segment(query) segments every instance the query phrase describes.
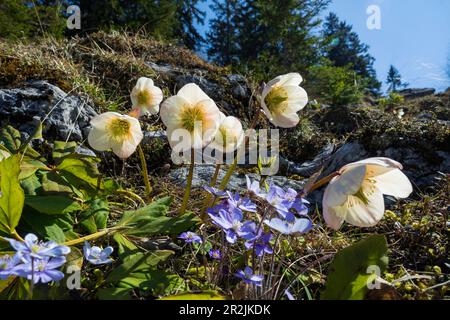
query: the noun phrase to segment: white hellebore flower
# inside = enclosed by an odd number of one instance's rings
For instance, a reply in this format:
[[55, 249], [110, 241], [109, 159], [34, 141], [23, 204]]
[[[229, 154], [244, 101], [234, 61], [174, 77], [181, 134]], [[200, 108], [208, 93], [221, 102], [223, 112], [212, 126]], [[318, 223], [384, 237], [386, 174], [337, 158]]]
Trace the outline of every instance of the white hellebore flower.
[[303, 79], [298, 73], [291, 73], [279, 76], [272, 80], [264, 87], [261, 98], [261, 103], [264, 113], [273, 124], [279, 127], [286, 128], [296, 127], [300, 119], [296, 113], [305, 107], [308, 101], [308, 97], [306, 91], [299, 86]]
[[232, 152], [238, 148], [243, 141], [244, 137], [244, 133], [241, 122], [235, 117], [231, 116], [226, 116], [222, 113], [220, 113], [221, 122], [214, 138], [209, 146], [220, 151], [226, 153]]
[[202, 91], [200, 87], [193, 83], [189, 83], [182, 87], [175, 96], [169, 98], [162, 103], [160, 113], [162, 121], [167, 126], [167, 137], [172, 148], [176, 148], [177, 151], [202, 148], [209, 144], [215, 135], [220, 125], [220, 112], [214, 101]]
[[132, 154], [133, 154], [141, 141], [143, 136], [139, 122], [136, 118], [114, 112], [107, 112], [94, 117], [91, 121], [92, 128], [88, 136], [88, 141], [91, 147], [99, 151], [105, 151], [111, 149], [119, 158], [124, 159], [128, 158]]
[[333, 178], [330, 182], [325, 191], [323, 199], [323, 210], [324, 218], [328, 226], [333, 229], [338, 230], [344, 221], [352, 225], [360, 227], [368, 227], [376, 225], [382, 218], [385, 212], [383, 194], [389, 195], [400, 198], [406, 198], [412, 193], [412, 186], [408, 178], [401, 171], [403, 165], [391, 159], [379, 157], [380, 158], [371, 158], [346, 165], [339, 170], [339, 175]]
[[138, 80], [130, 95], [132, 101], [133, 109], [139, 109], [140, 116], [148, 113], [153, 114], [157, 114], [159, 111], [159, 106], [163, 99], [163, 92], [159, 87], [155, 86], [153, 80], [145, 77], [138, 78]]

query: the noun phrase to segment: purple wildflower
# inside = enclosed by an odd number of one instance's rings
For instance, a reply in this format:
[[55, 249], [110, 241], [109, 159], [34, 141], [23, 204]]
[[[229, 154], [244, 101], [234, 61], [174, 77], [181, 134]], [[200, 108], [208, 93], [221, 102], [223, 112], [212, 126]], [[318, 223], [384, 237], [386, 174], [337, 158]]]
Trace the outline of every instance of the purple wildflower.
[[45, 257], [56, 257], [65, 255], [70, 252], [70, 248], [66, 246], [60, 245], [53, 241], [43, 242], [38, 240], [37, 236], [32, 233], [25, 235], [24, 242], [15, 240], [13, 239], [5, 238], [21, 257], [23, 261], [28, 260], [28, 257], [32, 257], [38, 259], [42, 259]]
[[15, 268], [21, 261], [20, 257], [17, 254], [13, 256], [5, 255], [1, 257], [0, 258], [0, 280], [6, 280], [9, 276], [16, 275], [15, 270]]
[[262, 231], [262, 228], [259, 228], [258, 233], [253, 233], [253, 238], [252, 238], [245, 242], [245, 246], [247, 250], [254, 248], [256, 256], [261, 257], [264, 253], [267, 254], [272, 254], [273, 250], [271, 246], [270, 245], [270, 241], [272, 238], [272, 234], [269, 232], [266, 233]]
[[235, 276], [242, 279], [245, 283], [249, 284], [253, 284], [256, 286], [262, 286], [262, 280], [265, 278], [261, 275], [257, 275], [253, 274], [253, 270], [249, 267], [247, 266], [243, 269], [245, 270], [239, 270], [236, 274], [235, 272]]
[[227, 196], [227, 193], [224, 191], [222, 191], [214, 187], [208, 186], [203, 186], [204, 190], [217, 197], [223, 197]]
[[258, 180], [251, 181], [249, 177], [246, 174], [246, 180], [247, 190], [248, 192], [257, 196], [261, 196], [262, 194], [261, 190], [260, 189], [260, 184]]
[[189, 232], [184, 232], [177, 238], [184, 240], [186, 244], [187, 243], [197, 243], [201, 244], [203, 242], [200, 236], [193, 232], [187, 231]]
[[227, 191], [228, 198], [226, 199], [228, 204], [230, 208], [238, 208], [241, 210], [251, 212], [256, 212], [256, 206], [250, 199], [246, 198], [241, 198], [241, 196], [237, 192], [233, 194], [232, 192]]
[[212, 259], [219, 260], [222, 258], [222, 254], [221, 254], [220, 250], [216, 249], [218, 250], [211, 249], [209, 252], [209, 255]]
[[25, 264], [20, 265], [16, 267], [16, 274], [21, 277], [24, 277], [30, 280], [34, 279], [34, 283], [47, 283], [53, 281], [58, 281], [64, 278], [64, 273], [56, 269], [62, 266], [66, 262], [66, 258], [62, 256], [58, 257], [50, 257], [46, 256], [41, 259], [37, 259], [33, 257], [29, 257], [30, 261], [29, 259]]
[[266, 201], [273, 206], [280, 215], [284, 218], [285, 218], [288, 213], [289, 213], [290, 209], [289, 203], [285, 201], [285, 193], [283, 189], [275, 185], [271, 185], [269, 189], [268, 193], [263, 196]]
[[112, 253], [113, 252], [113, 248], [109, 246], [103, 249], [97, 246], [95, 246], [91, 247], [89, 243], [86, 240], [83, 249], [84, 255], [86, 259], [86, 260], [95, 265], [108, 264], [112, 262], [114, 261], [109, 257]]
[[284, 220], [278, 218], [274, 218], [270, 220], [264, 220], [264, 223], [270, 227], [270, 228], [275, 230], [283, 234], [288, 235], [293, 235], [305, 233], [312, 228], [312, 224], [309, 219], [301, 218], [296, 218], [292, 221]]
[[208, 215], [212, 218], [214, 224], [215, 224], [222, 228], [226, 233], [226, 238], [228, 242], [232, 244], [236, 242], [238, 236], [244, 236], [249, 232], [245, 231], [248, 229], [247, 226], [249, 222], [243, 222], [243, 214], [241, 210], [237, 208], [235, 208], [230, 211], [220, 209], [217, 215], [208, 211]]
[[308, 209], [305, 204], [305, 203], [309, 203], [308, 201], [298, 197], [298, 193], [293, 189], [292, 188], [288, 188], [286, 192], [285, 191], [283, 197], [284, 199], [282, 201], [285, 207], [294, 209], [298, 214], [303, 215], [307, 215]]

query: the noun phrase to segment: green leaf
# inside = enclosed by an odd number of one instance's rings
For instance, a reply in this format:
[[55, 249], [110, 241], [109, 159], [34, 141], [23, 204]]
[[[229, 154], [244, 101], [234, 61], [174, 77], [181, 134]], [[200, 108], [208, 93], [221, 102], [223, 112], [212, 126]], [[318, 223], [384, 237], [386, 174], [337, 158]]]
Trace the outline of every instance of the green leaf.
[[28, 298], [29, 294], [29, 282], [27, 279], [23, 278], [15, 277], [10, 283], [9, 281], [9, 285], [0, 292], [0, 300], [25, 300]]
[[30, 159], [29, 157], [25, 157], [22, 162], [21, 165], [21, 171], [19, 176], [19, 180], [22, 180], [27, 178], [34, 174], [37, 170], [48, 170], [46, 171], [52, 170], [45, 165], [45, 164], [38, 160]]
[[118, 226], [124, 226], [129, 227], [121, 231], [122, 234], [139, 236], [142, 235], [169, 234], [178, 234], [189, 229], [200, 221], [198, 218], [191, 213], [187, 213], [181, 216], [170, 217], [166, 216], [172, 199], [169, 196], [156, 201], [145, 207], [138, 210], [125, 212], [121, 220], [119, 221]]
[[52, 215], [66, 214], [81, 210], [81, 207], [79, 203], [65, 196], [55, 195], [49, 195], [45, 196], [26, 196], [25, 200], [25, 204], [42, 213]]
[[62, 159], [63, 158], [69, 155], [74, 153], [77, 147], [77, 143], [75, 142], [55, 141], [54, 144], [53, 153], [52, 151], [52, 156], [55, 162], [59, 163]]
[[24, 204], [24, 192], [20, 185], [18, 177], [20, 173], [20, 159], [18, 155], [14, 155], [0, 162], [0, 188], [1, 192], [0, 203], [0, 231], [10, 235], [15, 229], [19, 222], [21, 217]]
[[370, 266], [378, 266], [382, 274], [386, 268], [388, 263], [386, 238], [382, 235], [374, 235], [365, 239], [342, 250], [336, 254], [330, 268], [325, 291], [322, 293], [321, 298], [325, 300], [358, 300], [363, 299], [367, 290], [367, 284], [371, 282], [377, 276], [373, 273], [368, 273], [366, 269]]
[[96, 232], [99, 229], [105, 229], [107, 226], [107, 222], [109, 214], [109, 206], [107, 201], [103, 199], [95, 199], [89, 202], [89, 208], [80, 214], [80, 218], [82, 225], [86, 227], [90, 233]]
[[47, 235], [47, 240], [52, 240], [58, 243], [62, 243], [66, 240], [64, 232], [62, 229], [62, 228], [55, 224], [49, 226], [45, 226], [45, 230]]
[[99, 289], [97, 293], [97, 297], [101, 300], [131, 300], [131, 295], [130, 297], [131, 289], [129, 288], [123, 288], [117, 287], [119, 288], [103, 288]]
[[159, 299], [162, 300], [223, 300], [227, 299], [224, 296], [220, 295], [215, 291], [202, 291], [204, 292], [196, 293], [184, 293], [173, 295], [167, 296]]
[[114, 233], [113, 238], [119, 246], [118, 249], [119, 258], [123, 260], [125, 256], [130, 255], [137, 252], [138, 251], [138, 247], [124, 236], [124, 235], [121, 234], [116, 232], [117, 233]]
[[56, 172], [55, 171], [51, 171], [49, 172], [45, 172], [41, 174], [41, 178], [42, 190], [43, 191], [47, 193], [64, 193], [69, 194], [73, 193], [73, 191], [72, 187], [69, 182]]
[[171, 274], [165, 271], [159, 270], [151, 270], [147, 272], [139, 272], [133, 273], [129, 276], [121, 280], [118, 285], [121, 287], [137, 288], [145, 292], [150, 292], [154, 295], [167, 295], [177, 291], [183, 290], [187, 290], [187, 285], [184, 279], [179, 276], [175, 274]]
[[88, 233], [94, 233], [98, 231], [97, 226], [96, 226], [94, 218], [91, 216], [81, 221], [80, 223], [85, 229]]
[[67, 239], [71, 239], [67, 235], [68, 232], [71, 231], [75, 222], [74, 221], [70, 214], [54, 215], [42, 214], [31, 208], [24, 211], [21, 222], [20, 226], [21, 228], [47, 238], [50, 236], [47, 233], [48, 227], [55, 225], [59, 226], [63, 231]]
[[37, 195], [38, 192], [42, 185], [38, 177], [34, 174], [27, 178], [20, 181], [21, 186], [24, 190], [25, 194], [30, 195]]
[[56, 170], [72, 185], [78, 189], [85, 189], [90, 192], [94, 192], [98, 189], [103, 189], [103, 184], [100, 178], [100, 174], [97, 167], [97, 163], [99, 159], [82, 155], [72, 154], [66, 157], [57, 165]]
[[117, 224], [121, 226], [130, 225], [136, 222], [150, 220], [154, 218], [166, 215], [170, 206], [172, 199], [171, 197], [166, 197], [157, 200], [146, 206], [135, 211], [126, 211], [123, 215], [121, 219]]
[[0, 130], [0, 141], [11, 153], [15, 153], [20, 149], [21, 143], [21, 137], [20, 132], [11, 126], [10, 127], [9, 125], [4, 128]]
[[182, 232], [190, 229], [194, 226], [200, 222], [200, 219], [191, 213], [187, 213], [183, 215], [175, 217], [168, 217], [164, 216], [156, 218], [145, 223], [141, 223], [132, 228], [122, 231], [123, 234], [138, 236], [150, 235], [165, 234], [174, 235], [182, 233]]
[[127, 277], [132, 273], [139, 272], [147, 272], [151, 270], [154, 270], [159, 263], [166, 260], [170, 256], [175, 252], [168, 250], [158, 250], [145, 253], [141, 252], [129, 255], [124, 258], [122, 263], [113, 270], [109, 275], [107, 279], [108, 282], [116, 282], [121, 280]]

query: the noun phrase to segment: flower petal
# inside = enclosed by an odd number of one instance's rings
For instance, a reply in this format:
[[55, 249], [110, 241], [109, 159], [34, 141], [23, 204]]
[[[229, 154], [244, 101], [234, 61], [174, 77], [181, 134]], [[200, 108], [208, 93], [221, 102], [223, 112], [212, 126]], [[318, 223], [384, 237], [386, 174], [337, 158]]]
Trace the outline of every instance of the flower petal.
[[335, 207], [338, 213], [344, 210], [346, 211], [345, 220], [346, 222], [352, 225], [360, 227], [370, 227], [376, 225], [380, 221], [384, 214], [384, 201], [382, 193], [376, 188], [372, 194], [366, 194], [368, 202], [364, 203], [361, 199], [355, 196], [350, 196], [347, 202], [342, 206]]
[[395, 169], [383, 174], [375, 177], [376, 185], [379, 190], [384, 194], [389, 195], [400, 198], [406, 198], [411, 194], [413, 190], [411, 182], [408, 178], [403, 172], [398, 169]]
[[190, 103], [186, 100], [180, 96], [172, 96], [165, 100], [161, 105], [160, 113], [161, 119], [166, 127], [170, 130], [174, 130], [180, 126], [180, 114], [183, 108], [189, 107]]
[[177, 96], [181, 97], [187, 101], [191, 104], [194, 105], [201, 101], [206, 100], [211, 100], [211, 99], [197, 84], [193, 83], [190, 83], [185, 85], [178, 91]]

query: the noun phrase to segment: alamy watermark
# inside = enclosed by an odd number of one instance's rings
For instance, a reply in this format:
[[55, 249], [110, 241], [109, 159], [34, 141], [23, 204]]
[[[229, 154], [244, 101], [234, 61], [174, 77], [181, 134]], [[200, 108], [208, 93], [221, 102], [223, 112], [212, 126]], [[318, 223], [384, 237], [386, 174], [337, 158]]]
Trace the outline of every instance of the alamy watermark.
[[66, 23], [67, 27], [70, 31], [75, 29], [80, 30], [81, 28], [81, 11], [79, 6], [75, 5], [72, 5], [67, 8], [66, 13], [70, 15], [69, 16]]
[[368, 16], [366, 24], [368, 29], [371, 30], [380, 30], [381, 28], [381, 10], [379, 6], [377, 5], [370, 5], [369, 7], [368, 5], [366, 12]]
[[[220, 150], [211, 144], [202, 147], [205, 140], [204, 136], [194, 135], [190, 132], [184, 129], [177, 129], [170, 133], [169, 139], [172, 143], [171, 161], [175, 164], [185, 164], [191, 162], [191, 152], [194, 152], [194, 163], [199, 164], [231, 164], [235, 161], [240, 165], [259, 165], [261, 175], [273, 175], [277, 173], [279, 168], [279, 129], [262, 129], [258, 130], [250, 129], [244, 133], [245, 139], [237, 146], [237, 150]], [[228, 138], [220, 136], [220, 132], [218, 132], [220, 142]], [[195, 132], [201, 132], [200, 128]]]

